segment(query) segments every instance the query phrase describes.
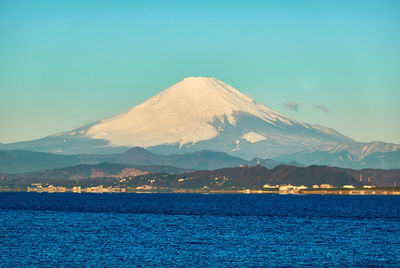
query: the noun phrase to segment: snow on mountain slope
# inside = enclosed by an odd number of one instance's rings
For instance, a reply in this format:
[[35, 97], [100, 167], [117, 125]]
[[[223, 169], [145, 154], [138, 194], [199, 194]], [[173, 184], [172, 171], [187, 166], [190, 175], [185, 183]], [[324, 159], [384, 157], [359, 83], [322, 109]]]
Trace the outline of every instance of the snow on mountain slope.
[[360, 142], [351, 144], [340, 144], [335, 146], [328, 150], [329, 153], [336, 153], [345, 151], [350, 153], [350, 154], [358, 160], [362, 159], [363, 158], [368, 155], [375, 153], [390, 152], [395, 152], [400, 150], [400, 145], [391, 143], [387, 143], [376, 141], [372, 141], [374, 142], [364, 143]]
[[240, 112], [254, 116], [272, 125], [280, 124], [291, 125], [300, 123], [268, 108], [256, 102], [232, 87], [214, 78], [196, 77], [190, 77], [185, 79], [139, 105], [123, 113], [108, 119], [104, 120], [88, 129], [87, 136], [97, 139], [109, 140], [113, 146], [137, 146], [148, 147], [163, 144], [181, 144], [194, 143], [215, 138], [220, 130], [211, 124], [217, 120], [223, 123], [236, 124], [236, 120], [234, 114]]
[[242, 137], [242, 138], [251, 143], [255, 143], [261, 141], [266, 140], [267, 138], [257, 133], [253, 132], [249, 132], [245, 134]]

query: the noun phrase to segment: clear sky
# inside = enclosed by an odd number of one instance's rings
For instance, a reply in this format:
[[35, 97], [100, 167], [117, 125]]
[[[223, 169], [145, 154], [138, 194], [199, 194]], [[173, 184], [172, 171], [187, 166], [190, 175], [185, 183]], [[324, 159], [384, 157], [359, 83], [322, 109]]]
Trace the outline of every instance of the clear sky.
[[150, 1], [73, 1], [30, 1], [0, 0], [0, 142], [4, 143], [37, 138], [72, 129], [119, 113], [143, 101], [188, 76], [212, 76], [227, 83], [273, 109], [286, 114], [298, 120], [332, 127], [344, 134], [360, 141], [382, 140], [388, 142], [400, 143], [400, 1], [300, 1]]

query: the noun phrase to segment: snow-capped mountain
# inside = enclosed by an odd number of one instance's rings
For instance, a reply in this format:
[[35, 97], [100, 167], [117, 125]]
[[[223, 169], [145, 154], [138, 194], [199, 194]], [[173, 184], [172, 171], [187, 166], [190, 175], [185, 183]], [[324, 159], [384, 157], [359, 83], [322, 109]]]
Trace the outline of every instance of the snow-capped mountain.
[[348, 146], [356, 142], [330, 128], [297, 121], [273, 110], [257, 102], [230, 86], [214, 78], [198, 77], [189, 77], [177, 83], [153, 97], [121, 114], [69, 132], [60, 133], [37, 140], [4, 145], [0, 148], [9, 149], [20, 149], [60, 153], [106, 153], [121, 152], [130, 147], [137, 146], [146, 148], [152, 152], [165, 154], [193, 152], [205, 149], [224, 152], [248, 159], [256, 157], [267, 158], [311, 149], [325, 147], [331, 149], [337, 146]]
[[[179, 144], [179, 146], [190, 145], [215, 138], [224, 130], [224, 125], [236, 126], [239, 113], [261, 119], [264, 123], [274, 126], [284, 125], [289, 126], [299, 125], [308, 128], [307, 126], [276, 112], [261, 104], [256, 103], [250, 98], [228, 85], [214, 78], [194, 77], [189, 77], [139, 105], [121, 114], [105, 120], [89, 128], [86, 133], [90, 138], [110, 140], [111, 145], [120, 146], [136, 146], [149, 147], [164, 144]], [[254, 132], [244, 133], [243, 138], [252, 143], [267, 139], [266, 137]]]
[[328, 128], [299, 122], [275, 111], [257, 102], [230, 86], [214, 78], [196, 77], [189, 77], [174, 85], [157, 95], [123, 113], [100, 122], [87, 129], [85, 135], [95, 139], [101, 139], [109, 141], [111, 146], [141, 146], [160, 153], [167, 153], [208, 149], [226, 152], [248, 158], [257, 157], [267, 157], [293, 150], [298, 150], [306, 147], [324, 144], [334, 145], [353, 142], [354, 141]]

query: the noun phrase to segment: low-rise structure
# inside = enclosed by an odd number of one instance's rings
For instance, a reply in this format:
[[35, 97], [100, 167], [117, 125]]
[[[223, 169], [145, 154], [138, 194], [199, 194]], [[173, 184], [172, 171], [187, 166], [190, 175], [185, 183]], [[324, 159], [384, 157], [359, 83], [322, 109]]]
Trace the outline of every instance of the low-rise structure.
[[35, 187], [27, 187], [27, 192], [37, 192], [41, 193], [43, 192], [54, 193], [58, 193], [67, 192], [68, 190], [66, 187], [49, 185], [50, 186], [44, 187], [40, 184], [33, 184], [30, 186], [37, 186]]
[[307, 187], [303, 185], [299, 186], [290, 185], [290, 184], [288, 185], [280, 185], [279, 188], [279, 193], [282, 194], [298, 194], [300, 191], [301, 190], [307, 189]]
[[104, 187], [101, 185], [97, 187], [92, 187], [84, 188], [83, 187], [82, 192], [93, 193], [111, 193], [126, 192], [126, 189], [124, 188], [114, 187], [110, 186], [108, 187]]
[[375, 186], [373, 185], [364, 185], [363, 188], [368, 189], [375, 188]]
[[151, 190], [155, 187], [153, 187], [149, 185], [144, 185], [140, 186], [138, 186], [137, 185], [136, 190]]
[[73, 186], [72, 192], [75, 193], [81, 193], [82, 189], [81, 190], [81, 186], [75, 186], [74, 188]]
[[275, 189], [279, 188], [279, 185], [272, 185], [267, 184], [263, 185], [263, 188], [268, 189]]

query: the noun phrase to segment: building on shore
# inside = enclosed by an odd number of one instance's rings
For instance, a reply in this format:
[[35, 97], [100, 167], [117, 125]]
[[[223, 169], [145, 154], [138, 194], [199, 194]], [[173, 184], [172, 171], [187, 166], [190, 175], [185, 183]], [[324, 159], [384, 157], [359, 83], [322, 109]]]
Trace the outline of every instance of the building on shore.
[[60, 193], [67, 192], [68, 190], [66, 187], [49, 185], [50, 186], [44, 187], [40, 184], [32, 184], [32, 186], [37, 186], [35, 187], [27, 187], [27, 192], [37, 192], [42, 193], [40, 192], [56, 193]]
[[290, 185], [290, 184], [288, 185], [280, 185], [279, 188], [279, 193], [282, 194], [297, 194], [302, 190], [308, 189], [307, 188], [307, 187], [303, 185], [299, 186]]
[[140, 186], [138, 186], [137, 185], [136, 190], [150, 190], [154, 189], [154, 187], [149, 185], [144, 185]]
[[268, 189], [278, 189], [279, 187], [279, 185], [272, 185], [267, 184], [263, 185], [263, 188]]
[[82, 189], [81, 190], [81, 186], [74, 186], [72, 190], [73, 193], [81, 193]]
[[100, 186], [94, 187], [83, 188], [82, 191], [82, 192], [91, 193], [115, 193], [126, 192], [126, 190], [125, 188], [113, 187], [111, 186], [107, 187], [103, 187], [101, 184]]

